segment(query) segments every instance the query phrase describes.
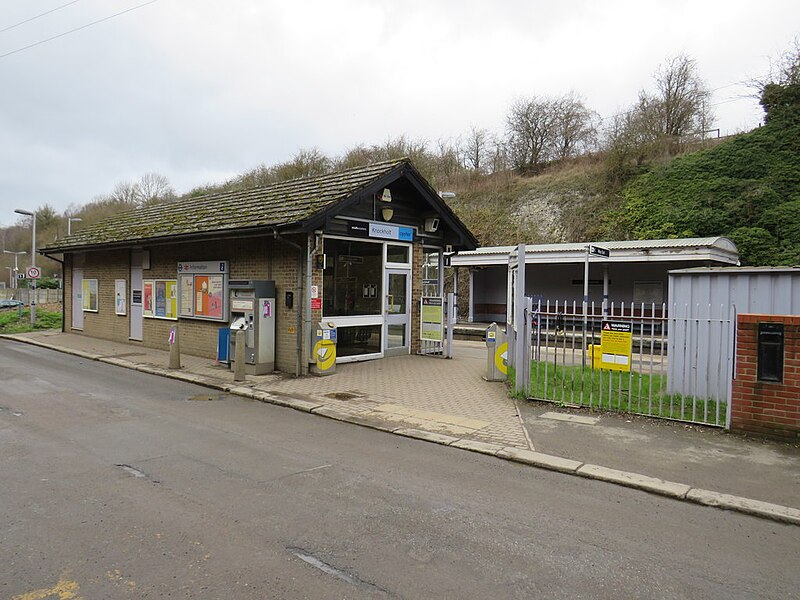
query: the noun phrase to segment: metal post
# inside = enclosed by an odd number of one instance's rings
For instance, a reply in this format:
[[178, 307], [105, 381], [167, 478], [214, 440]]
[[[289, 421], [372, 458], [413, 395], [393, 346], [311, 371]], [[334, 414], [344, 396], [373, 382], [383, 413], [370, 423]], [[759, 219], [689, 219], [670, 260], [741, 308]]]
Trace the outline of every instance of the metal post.
[[[32, 277], [31, 284], [31, 293], [32, 295], [30, 301], [30, 322], [31, 326], [35, 326], [36, 316], [36, 279]], [[32, 243], [31, 266], [36, 267], [36, 215], [34, 211], [32, 214]]]
[[587, 244], [585, 248], [584, 280], [583, 309], [583, 347], [582, 351], [583, 359], [583, 366], [586, 367], [586, 355], [587, 349], [586, 344], [586, 340], [588, 324], [588, 317], [587, 313], [588, 309], [589, 293], [589, 259], [590, 245]]
[[446, 344], [447, 342], [446, 358], [453, 358], [453, 327], [455, 323], [455, 319], [454, 317], [456, 309], [455, 302], [455, 294], [451, 292], [447, 296], [446, 319], [447, 325]]
[[179, 335], [179, 329], [177, 324], [171, 328], [170, 337], [169, 369], [173, 369], [176, 370], [181, 369]]
[[[36, 214], [37, 213], [21, 209], [15, 209], [15, 213], [27, 216], [31, 216], [32, 220], [32, 242], [31, 263], [31, 267], [35, 267], [36, 243]], [[30, 320], [32, 327], [35, 323], [36, 315], [36, 279], [32, 279], [30, 293], [31, 291], [30, 306]]]
[[603, 269], [603, 298], [602, 307], [603, 319], [608, 319], [608, 309], [609, 287], [608, 268], [608, 264], [604, 262]]
[[519, 392], [524, 389], [524, 380], [526, 369], [523, 368], [526, 354], [525, 345], [530, 345], [530, 338], [525, 339], [526, 330], [525, 323], [525, 265], [526, 255], [525, 244], [519, 244], [517, 259], [518, 262], [516, 280], [516, 287], [514, 305], [514, 327], [517, 337], [515, 341], [514, 353], [515, 383], [515, 391]]
[[234, 381], [236, 382], [245, 381], [245, 330], [237, 330], [235, 336], [235, 345], [234, 368]]

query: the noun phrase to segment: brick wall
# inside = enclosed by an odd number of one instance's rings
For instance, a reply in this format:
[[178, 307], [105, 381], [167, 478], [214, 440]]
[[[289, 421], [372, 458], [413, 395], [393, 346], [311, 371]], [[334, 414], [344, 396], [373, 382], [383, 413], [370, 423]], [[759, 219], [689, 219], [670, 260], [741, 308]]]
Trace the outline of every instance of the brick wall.
[[423, 279], [424, 249], [422, 243], [414, 243], [413, 250], [411, 280], [411, 308], [410, 337], [411, 345], [410, 350], [411, 354], [416, 354], [420, 352], [421, 348], [420, 331], [421, 309], [420, 305], [423, 289]]
[[[741, 314], [737, 320], [736, 361], [736, 376], [733, 384], [731, 430], [747, 433], [752, 433], [776, 439], [796, 441], [800, 439], [800, 316]], [[783, 382], [759, 381], [757, 377], [758, 369], [758, 335], [759, 323], [784, 323]]]
[[[150, 253], [150, 268], [143, 271], [143, 279], [177, 279], [177, 262], [228, 260], [230, 267], [230, 279], [273, 279], [276, 284], [276, 369], [293, 374], [296, 368], [297, 332], [297, 314], [302, 308], [297, 288], [298, 251], [281, 239], [265, 236], [231, 240], [143, 247]], [[188, 319], [174, 320], [143, 318], [143, 342], [130, 341], [130, 309], [125, 316], [116, 315], [114, 308], [114, 279], [124, 279], [130, 301], [130, 250], [116, 251], [86, 252], [83, 267], [83, 279], [98, 279], [98, 313], [84, 312], [84, 324], [83, 335], [168, 350], [168, 337], [170, 328], [179, 323], [181, 350], [189, 354], [214, 358], [216, 352], [217, 330], [228, 323]], [[67, 255], [64, 266], [65, 322], [67, 331], [71, 330], [72, 257]], [[293, 309], [285, 307], [285, 291], [293, 291], [295, 295]], [[305, 237], [296, 236], [291, 240], [305, 249]]]

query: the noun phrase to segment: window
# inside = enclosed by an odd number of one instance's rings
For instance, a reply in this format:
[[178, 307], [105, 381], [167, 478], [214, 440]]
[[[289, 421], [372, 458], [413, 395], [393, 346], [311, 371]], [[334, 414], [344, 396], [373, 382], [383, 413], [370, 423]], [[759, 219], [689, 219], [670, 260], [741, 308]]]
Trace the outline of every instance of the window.
[[382, 310], [381, 295], [381, 283], [383, 272], [383, 244], [327, 238], [323, 241], [326, 258], [326, 267], [323, 273], [323, 314], [328, 317], [366, 315], [380, 315]]
[[399, 245], [387, 244], [387, 263], [409, 264], [409, 247]]

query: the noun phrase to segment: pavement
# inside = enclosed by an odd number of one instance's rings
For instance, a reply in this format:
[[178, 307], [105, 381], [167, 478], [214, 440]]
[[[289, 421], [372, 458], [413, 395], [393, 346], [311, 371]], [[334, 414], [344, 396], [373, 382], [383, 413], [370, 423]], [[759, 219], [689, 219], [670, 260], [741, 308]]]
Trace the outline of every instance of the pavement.
[[629, 415], [565, 408], [549, 403], [514, 400], [508, 396], [505, 384], [483, 381], [486, 348], [478, 341], [456, 341], [454, 359], [423, 356], [406, 356], [338, 365], [334, 374], [322, 377], [295, 378], [279, 374], [246, 377], [246, 382], [234, 382], [232, 371], [210, 359], [182, 354], [180, 370], [169, 370], [169, 351], [49, 330], [0, 337], [57, 350], [89, 359], [194, 383], [210, 388], [400, 435], [490, 455], [526, 465], [621, 485], [668, 497], [800, 526], [800, 446], [731, 434], [721, 429]]

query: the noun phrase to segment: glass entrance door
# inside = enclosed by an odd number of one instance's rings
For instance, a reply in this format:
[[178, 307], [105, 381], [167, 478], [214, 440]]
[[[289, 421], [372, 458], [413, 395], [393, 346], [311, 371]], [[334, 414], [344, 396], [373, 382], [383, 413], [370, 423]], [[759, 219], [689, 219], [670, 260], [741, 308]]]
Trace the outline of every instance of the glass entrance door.
[[410, 271], [398, 269], [387, 269], [385, 273], [384, 290], [385, 290], [384, 307], [385, 314], [384, 351], [385, 356], [408, 354], [410, 345], [410, 299], [411, 295], [410, 282]]

